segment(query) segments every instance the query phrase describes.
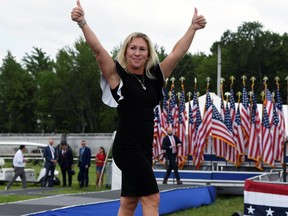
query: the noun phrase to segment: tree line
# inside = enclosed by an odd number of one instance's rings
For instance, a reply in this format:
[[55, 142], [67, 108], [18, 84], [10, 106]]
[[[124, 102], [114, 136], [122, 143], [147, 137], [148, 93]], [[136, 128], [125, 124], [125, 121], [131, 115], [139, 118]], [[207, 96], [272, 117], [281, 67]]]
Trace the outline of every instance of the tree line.
[[[26, 53], [21, 62], [17, 62], [12, 53], [8, 51], [2, 62], [0, 69], [0, 133], [34, 133], [38, 132], [53, 133], [100, 133], [113, 132], [117, 125], [117, 115], [116, 110], [108, 107], [101, 102], [100, 72], [94, 56], [84, 39], [80, 36], [72, 47], [65, 47], [59, 50], [54, 58], [49, 57], [41, 48], [33, 47], [32, 53]], [[220, 40], [213, 43], [210, 49], [211, 53], [207, 55], [201, 52], [195, 54], [187, 53], [177, 66], [172, 75], [175, 79], [175, 91], [181, 91], [180, 77], [185, 77], [184, 84], [186, 92], [195, 90], [194, 78], [197, 78], [197, 91], [202, 95], [206, 93], [206, 78], [210, 77], [210, 92], [217, 92], [217, 70], [218, 46], [221, 46], [221, 69], [222, 77], [226, 80], [223, 84], [223, 92], [230, 91], [230, 76], [236, 77], [233, 86], [234, 92], [242, 91], [243, 84], [241, 78], [242, 74], [247, 77], [246, 86], [248, 90], [251, 84], [250, 79], [253, 75], [256, 79], [254, 88], [259, 104], [261, 100], [261, 93], [263, 89], [263, 77], [268, 77], [268, 88], [273, 92], [275, 88], [275, 76], [280, 77], [280, 90], [284, 103], [287, 103], [288, 80], [286, 80], [288, 68], [288, 33], [282, 35], [269, 31], [264, 31], [261, 22], [245, 22], [234, 32], [228, 30], [223, 33]], [[164, 47], [156, 44], [155, 47], [161, 62], [167, 55]], [[111, 52], [111, 56], [116, 56], [120, 46], [114, 48]], [[171, 81], [167, 82], [167, 89], [169, 86]]]

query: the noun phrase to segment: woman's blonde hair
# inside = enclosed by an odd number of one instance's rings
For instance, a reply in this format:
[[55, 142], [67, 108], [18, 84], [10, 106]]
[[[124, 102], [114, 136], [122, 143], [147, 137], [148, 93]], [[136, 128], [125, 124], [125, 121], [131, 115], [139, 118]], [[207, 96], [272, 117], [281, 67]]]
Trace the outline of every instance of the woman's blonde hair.
[[139, 32], [133, 32], [135, 33], [131, 33], [124, 41], [116, 57], [116, 59], [123, 68], [127, 68], [126, 55], [127, 49], [129, 45], [133, 39], [138, 37], [142, 38], [146, 41], [148, 48], [148, 59], [145, 65], [145, 72], [148, 78], [152, 79], [155, 78], [150, 72], [150, 68], [158, 63], [159, 63], [158, 55], [157, 54], [154, 48], [150, 39], [146, 34]]

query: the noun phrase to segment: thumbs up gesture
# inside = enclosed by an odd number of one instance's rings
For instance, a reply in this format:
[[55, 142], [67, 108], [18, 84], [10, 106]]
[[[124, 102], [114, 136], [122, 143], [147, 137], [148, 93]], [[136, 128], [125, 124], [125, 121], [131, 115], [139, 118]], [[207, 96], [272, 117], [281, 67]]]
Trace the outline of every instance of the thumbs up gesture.
[[201, 29], [205, 27], [207, 22], [206, 21], [205, 17], [202, 15], [198, 15], [198, 11], [196, 7], [194, 10], [194, 14], [192, 20], [192, 26], [193, 24], [196, 30]]
[[73, 8], [71, 12], [71, 19], [76, 22], [78, 23], [82, 21], [83, 19], [84, 21], [84, 11], [81, 5], [79, 0], [77, 0], [77, 7]]

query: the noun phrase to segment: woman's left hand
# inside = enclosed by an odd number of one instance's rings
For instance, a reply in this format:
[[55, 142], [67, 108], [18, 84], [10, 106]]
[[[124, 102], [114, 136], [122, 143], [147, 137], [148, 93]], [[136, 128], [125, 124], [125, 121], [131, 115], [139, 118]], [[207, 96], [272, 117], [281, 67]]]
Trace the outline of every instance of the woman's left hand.
[[77, 0], [77, 7], [73, 8], [71, 14], [71, 19], [74, 21], [79, 23], [80, 22], [84, 19], [84, 11], [81, 5], [79, 0]]

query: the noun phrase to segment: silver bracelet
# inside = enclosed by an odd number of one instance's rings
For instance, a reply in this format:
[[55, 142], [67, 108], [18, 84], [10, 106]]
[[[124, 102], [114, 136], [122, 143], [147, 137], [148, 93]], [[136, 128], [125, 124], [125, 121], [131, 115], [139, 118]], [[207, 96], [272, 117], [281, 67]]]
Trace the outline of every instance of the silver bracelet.
[[82, 20], [77, 23], [80, 28], [84, 28], [82, 27], [87, 24], [86, 20], [84, 19]]

